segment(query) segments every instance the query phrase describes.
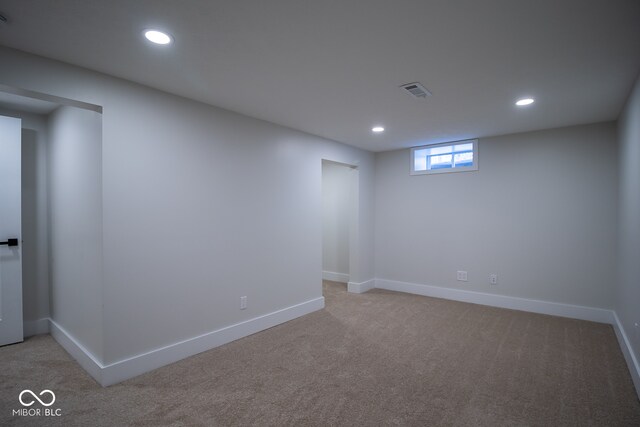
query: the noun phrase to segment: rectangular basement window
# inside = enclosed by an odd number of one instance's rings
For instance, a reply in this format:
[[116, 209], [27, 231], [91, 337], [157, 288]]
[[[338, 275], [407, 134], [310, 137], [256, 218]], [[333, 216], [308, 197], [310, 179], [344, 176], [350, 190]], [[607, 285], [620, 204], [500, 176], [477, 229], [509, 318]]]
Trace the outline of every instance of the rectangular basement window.
[[451, 143], [444, 143], [411, 148], [411, 175], [457, 172], [474, 171], [478, 170], [478, 163], [477, 140], [468, 140]]

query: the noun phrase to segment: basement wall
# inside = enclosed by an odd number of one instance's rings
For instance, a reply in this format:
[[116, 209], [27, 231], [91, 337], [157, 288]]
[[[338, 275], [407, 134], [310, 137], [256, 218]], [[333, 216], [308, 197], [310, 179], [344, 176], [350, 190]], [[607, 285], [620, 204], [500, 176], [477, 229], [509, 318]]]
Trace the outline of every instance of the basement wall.
[[618, 123], [618, 134], [620, 150], [619, 157], [619, 201], [618, 234], [619, 238], [618, 255], [618, 278], [615, 299], [615, 310], [629, 345], [632, 356], [628, 358], [628, 363], [635, 365], [635, 375], [632, 374], [640, 397], [640, 341], [640, 77], [634, 86]]
[[[312, 301], [322, 301], [322, 226], [321, 159], [357, 165], [359, 169], [359, 225], [355, 252], [359, 259], [351, 280], [362, 283], [373, 278], [373, 199], [374, 155], [349, 146], [227, 111], [95, 72], [6, 48], [0, 48], [0, 83], [101, 106], [103, 110], [102, 123], [102, 342], [101, 346], [77, 332], [74, 338], [91, 351], [98, 371], [117, 366], [120, 362], [134, 369], [117, 373], [128, 377], [206, 348], [184, 347], [180, 342]], [[149, 363], [143, 354], [168, 350], [172, 356]], [[239, 310], [240, 296], [248, 296], [247, 310]]]
[[[409, 174], [409, 149], [379, 153], [376, 158], [376, 275], [378, 279], [605, 309], [613, 309], [616, 271], [616, 241], [618, 161], [615, 123], [602, 123], [479, 139], [479, 170], [474, 172], [450, 173], [413, 176]], [[468, 271], [468, 282], [456, 281], [457, 270]], [[498, 286], [489, 285], [489, 274], [498, 274]]]

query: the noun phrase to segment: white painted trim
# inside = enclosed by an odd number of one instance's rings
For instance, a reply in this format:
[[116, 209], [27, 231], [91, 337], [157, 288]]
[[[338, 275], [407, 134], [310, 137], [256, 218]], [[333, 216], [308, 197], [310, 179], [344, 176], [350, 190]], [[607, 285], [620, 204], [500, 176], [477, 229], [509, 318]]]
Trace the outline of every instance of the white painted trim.
[[371, 279], [369, 280], [364, 282], [358, 283], [352, 282], [348, 282], [348, 286], [347, 288], [349, 293], [363, 293], [375, 288], [375, 280], [377, 279]]
[[49, 319], [51, 336], [102, 386], [109, 386], [191, 356], [267, 329], [324, 308], [324, 296], [229, 326], [157, 349], [106, 365], [102, 364], [97, 358], [57, 323]]
[[323, 280], [327, 280], [332, 281], [343, 283], [348, 283], [349, 281], [349, 274], [340, 273], [328, 271], [324, 271], [323, 270], [322, 275]]
[[106, 386], [114, 384], [191, 356], [203, 352], [283, 323], [324, 308], [324, 296], [314, 299], [226, 327], [198, 336], [116, 362], [105, 366], [102, 372], [102, 385]]
[[51, 319], [49, 319], [51, 336], [79, 363], [81, 367], [85, 369], [98, 383], [102, 384], [102, 373], [103, 365], [98, 359], [63, 328]]
[[[52, 336], [96, 381], [104, 386], [108, 386], [191, 356], [324, 308], [324, 297], [315, 299], [223, 328], [183, 341], [120, 361], [105, 366], [65, 330], [51, 319], [41, 319], [31, 322], [25, 322], [25, 331], [50, 332]], [[616, 313], [609, 310], [506, 296], [380, 279], [372, 279], [365, 282], [348, 284], [349, 292], [359, 293], [376, 288], [492, 306], [612, 324], [630, 372], [636, 391], [640, 398], [640, 366], [622, 325]]]
[[96, 358], [66, 332], [52, 321], [52, 335], [90, 375], [103, 386], [109, 386], [202, 352], [261, 331], [324, 308], [324, 297], [320, 297], [261, 316], [160, 348], [103, 366]]
[[49, 318], [42, 318], [37, 320], [29, 321], [25, 321], [23, 328], [23, 334], [24, 338], [36, 335], [47, 334], [50, 332], [49, 325]]
[[640, 400], [640, 365], [634, 353], [630, 342], [628, 339], [624, 329], [616, 313], [614, 311], [614, 318], [615, 322], [613, 325], [619, 344], [630, 372], [637, 394]]
[[375, 279], [375, 288], [409, 293], [458, 301], [504, 308], [571, 318], [591, 321], [610, 324], [614, 324], [614, 314], [612, 310], [552, 302], [493, 294], [435, 286], [380, 279]]
[[626, 362], [634, 385], [640, 399], [640, 364], [634, 352], [623, 327], [616, 313], [612, 310], [544, 301], [455, 289], [382, 279], [375, 279], [375, 287], [377, 288], [445, 299], [531, 312], [611, 324], [614, 330]]

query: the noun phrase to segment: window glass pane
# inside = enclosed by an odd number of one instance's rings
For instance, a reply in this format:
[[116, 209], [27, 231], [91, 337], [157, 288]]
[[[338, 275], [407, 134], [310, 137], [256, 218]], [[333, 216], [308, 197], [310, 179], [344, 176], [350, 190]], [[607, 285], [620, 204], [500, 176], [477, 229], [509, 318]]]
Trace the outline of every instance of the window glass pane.
[[455, 149], [454, 150], [455, 152], [468, 151], [472, 151], [473, 149], [473, 145], [472, 143], [468, 143], [466, 144], [461, 144], [455, 145]]
[[417, 175], [446, 172], [459, 172], [474, 171], [478, 170], [477, 140], [468, 140], [435, 145], [430, 145], [412, 148], [411, 152], [412, 156], [411, 161], [411, 175]]
[[436, 155], [440, 154], [451, 153], [452, 151], [452, 146], [441, 146], [439, 147], [434, 147], [429, 149], [431, 155]]
[[418, 150], [414, 150], [414, 170], [417, 171], [426, 171], [427, 169], [427, 149], [422, 149]]
[[438, 155], [429, 157], [430, 161], [430, 169], [452, 168], [452, 154], [446, 155]]
[[466, 152], [464, 153], [458, 153], [454, 155], [454, 160], [456, 168], [457, 167], [472, 166], [473, 164], [473, 152]]

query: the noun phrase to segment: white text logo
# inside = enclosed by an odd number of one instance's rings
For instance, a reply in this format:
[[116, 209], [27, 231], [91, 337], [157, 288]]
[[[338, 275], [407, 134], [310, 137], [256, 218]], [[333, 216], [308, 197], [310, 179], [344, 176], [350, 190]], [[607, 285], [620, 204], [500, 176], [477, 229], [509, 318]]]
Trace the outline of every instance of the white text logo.
[[[52, 405], [55, 401], [55, 395], [52, 391], [48, 390], [44, 390], [38, 395], [42, 396], [45, 394], [49, 394], [51, 397], [51, 402], [47, 403], [39, 398], [35, 393], [28, 389], [22, 391], [19, 396], [19, 400], [22, 405], [27, 407], [33, 405], [36, 399], [42, 406], [48, 407]], [[31, 397], [27, 396], [23, 401], [23, 396], [30, 393]]]
[[[62, 412], [60, 408], [48, 408], [53, 405], [56, 399], [55, 394], [50, 390], [43, 390], [38, 394], [28, 389], [24, 389], [19, 395], [18, 399], [23, 408], [12, 410], [12, 416], [29, 417], [58, 417], [62, 415]], [[39, 405], [32, 406], [37, 402], [45, 408], [40, 408]]]

